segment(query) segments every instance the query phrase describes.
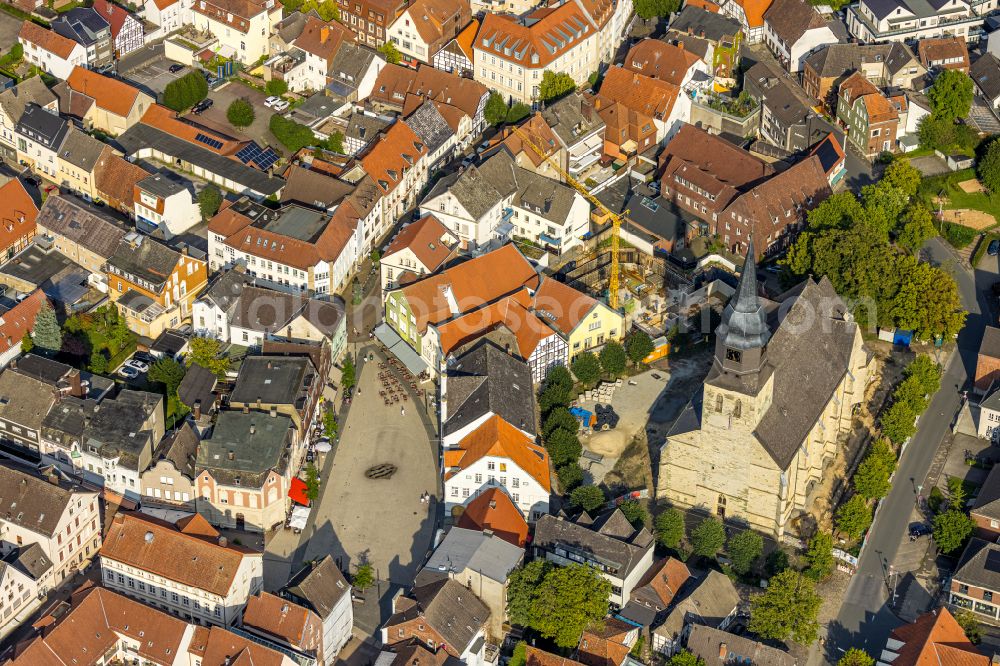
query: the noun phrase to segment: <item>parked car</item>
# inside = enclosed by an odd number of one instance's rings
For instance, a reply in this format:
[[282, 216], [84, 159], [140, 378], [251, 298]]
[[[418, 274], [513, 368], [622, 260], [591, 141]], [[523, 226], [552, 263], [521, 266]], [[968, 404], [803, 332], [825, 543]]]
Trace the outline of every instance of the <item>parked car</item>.
[[1000, 240], [994, 238], [989, 244], [987, 249], [987, 253], [991, 256], [997, 256], [1000, 252]]
[[211, 98], [207, 98], [196, 104], [193, 108], [193, 114], [199, 115], [206, 110], [211, 107], [214, 103]]
[[273, 105], [282, 99], [278, 96], [270, 96], [265, 99], [264, 103], [265, 107], [271, 108]]
[[910, 540], [914, 541], [923, 536], [931, 534], [932, 530], [928, 524], [924, 523], [914, 523], [910, 525], [909, 532]]
[[137, 369], [131, 366], [126, 364], [119, 369], [118, 374], [122, 377], [128, 379], [134, 379], [138, 377], [140, 373]]
[[272, 107], [276, 112], [282, 112], [286, 110], [290, 107], [290, 104], [287, 100], [280, 99], [274, 103]]
[[148, 365], [152, 365], [156, 360], [150, 353], [143, 351], [138, 351], [133, 354], [133, 359], [140, 361]]
[[171, 73], [176, 73], [184, 69], [184, 65], [178, 63], [174, 63], [167, 69]]
[[139, 373], [143, 373], [148, 372], [149, 368], [148, 364], [142, 361], [133, 358], [126, 362], [126, 366], [136, 369]]

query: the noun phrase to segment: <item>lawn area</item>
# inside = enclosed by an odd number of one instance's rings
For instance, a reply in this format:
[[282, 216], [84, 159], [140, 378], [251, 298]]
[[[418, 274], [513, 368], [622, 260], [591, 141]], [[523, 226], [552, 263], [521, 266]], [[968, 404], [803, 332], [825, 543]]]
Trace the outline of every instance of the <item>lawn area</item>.
[[966, 192], [958, 184], [976, 178], [975, 169], [967, 169], [951, 173], [925, 178], [921, 184], [919, 194], [933, 211], [938, 209], [938, 203], [936, 197], [943, 193], [946, 199], [942, 207], [947, 210], [962, 209], [968, 209], [980, 211], [992, 216], [996, 219], [1000, 219], [1000, 195], [983, 192]]

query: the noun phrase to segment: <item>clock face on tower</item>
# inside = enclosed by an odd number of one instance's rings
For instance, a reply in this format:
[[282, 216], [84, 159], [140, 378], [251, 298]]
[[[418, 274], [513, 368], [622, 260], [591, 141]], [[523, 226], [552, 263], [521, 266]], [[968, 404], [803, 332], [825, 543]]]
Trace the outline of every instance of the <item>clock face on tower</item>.
[[726, 360], [733, 361], [738, 363], [741, 362], [741, 351], [734, 349], [726, 349]]

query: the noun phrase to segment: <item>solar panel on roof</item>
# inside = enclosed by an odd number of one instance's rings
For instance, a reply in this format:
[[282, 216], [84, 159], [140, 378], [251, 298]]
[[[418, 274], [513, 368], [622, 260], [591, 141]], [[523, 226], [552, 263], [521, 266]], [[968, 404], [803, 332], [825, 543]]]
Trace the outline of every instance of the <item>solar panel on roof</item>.
[[254, 142], [250, 142], [236, 153], [236, 157], [245, 164], [252, 164], [262, 170], [268, 170], [278, 159], [278, 154], [271, 148], [262, 149], [259, 145]]
[[196, 140], [205, 144], [213, 148], [218, 149], [223, 146], [223, 142], [212, 138], [202, 133], [198, 133], [195, 138]]
[[986, 570], [996, 573], [1000, 573], [1000, 551], [990, 550], [987, 554], [985, 565]]

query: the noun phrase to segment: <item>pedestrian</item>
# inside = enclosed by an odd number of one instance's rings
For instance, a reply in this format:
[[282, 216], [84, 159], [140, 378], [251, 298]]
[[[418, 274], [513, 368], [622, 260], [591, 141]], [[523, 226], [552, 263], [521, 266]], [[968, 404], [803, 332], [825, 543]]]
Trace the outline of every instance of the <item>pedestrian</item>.
[[402, 405], [400, 409], [401, 411], [401, 416], [405, 416], [405, 410], [403, 406]]

